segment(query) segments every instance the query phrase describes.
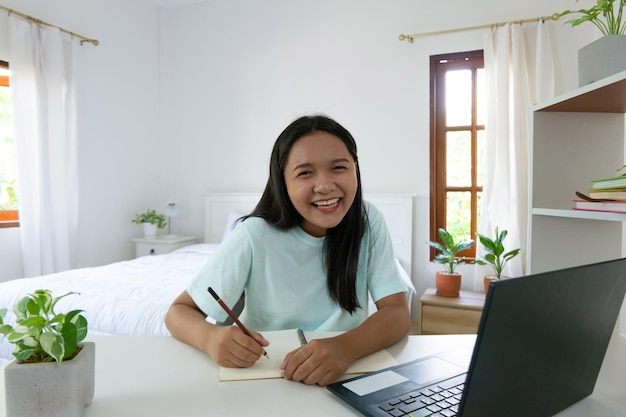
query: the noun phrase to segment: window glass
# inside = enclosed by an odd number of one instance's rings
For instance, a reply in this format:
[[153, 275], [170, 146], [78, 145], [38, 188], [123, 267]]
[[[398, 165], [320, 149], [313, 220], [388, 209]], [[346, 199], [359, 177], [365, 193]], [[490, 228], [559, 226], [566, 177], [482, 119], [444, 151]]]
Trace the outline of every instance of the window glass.
[[15, 227], [19, 227], [19, 219], [17, 193], [17, 177], [16, 154], [15, 144], [13, 132], [10, 81], [10, 74], [8, 62], [0, 61], [0, 228]]
[[469, 131], [452, 131], [446, 133], [446, 184], [448, 187], [463, 186], [471, 186], [471, 170], [472, 166], [471, 161], [471, 135]]
[[446, 230], [454, 237], [457, 242], [465, 241], [473, 239], [470, 227], [470, 223], [467, 220], [467, 213], [471, 212], [471, 192], [461, 192], [449, 191], [447, 192], [446, 205], [447, 209], [446, 218]]
[[[17, 210], [17, 206], [16, 185], [17, 185], [16, 174], [17, 170], [16, 163], [15, 142], [14, 144], [10, 99], [11, 101], [10, 87], [7, 85], [0, 85], [0, 210]], [[0, 67], [0, 75], [6, 80], [9, 75], [9, 70], [5, 68]], [[5, 81], [1, 84], [9, 83]]]
[[450, 127], [457, 126], [466, 126], [471, 124], [472, 106], [472, 74], [470, 70], [452, 70], [446, 72], [445, 78], [446, 86], [446, 125]]

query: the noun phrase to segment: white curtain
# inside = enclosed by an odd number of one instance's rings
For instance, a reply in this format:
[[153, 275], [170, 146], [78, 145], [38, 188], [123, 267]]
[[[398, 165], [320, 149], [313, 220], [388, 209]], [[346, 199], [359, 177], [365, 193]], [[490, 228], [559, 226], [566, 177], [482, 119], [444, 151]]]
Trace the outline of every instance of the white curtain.
[[9, 59], [18, 172], [20, 231], [25, 276], [35, 276], [70, 269], [77, 223], [77, 171], [75, 118], [74, 51], [77, 43], [56, 28], [38, 25], [11, 14], [9, 18]]
[[[479, 233], [493, 237], [495, 227], [509, 232], [504, 244], [507, 250], [522, 248], [521, 255], [510, 261], [502, 274], [509, 276], [519, 276], [524, 274], [526, 257], [528, 213], [529, 145], [531, 138], [532, 105], [552, 97], [554, 93], [554, 62], [549, 31], [550, 22], [540, 22], [531, 25], [509, 24], [491, 31], [485, 38], [484, 53], [487, 93], [486, 148], [485, 180], [483, 186], [483, 204], [479, 226]], [[476, 274], [475, 289], [482, 288], [482, 275]], [[477, 247], [477, 256], [484, 255], [480, 243]]]

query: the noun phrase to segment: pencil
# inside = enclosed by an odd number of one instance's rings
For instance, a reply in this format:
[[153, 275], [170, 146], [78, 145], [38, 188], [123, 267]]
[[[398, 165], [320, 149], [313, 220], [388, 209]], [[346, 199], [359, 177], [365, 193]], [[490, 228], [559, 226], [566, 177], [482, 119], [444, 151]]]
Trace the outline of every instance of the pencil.
[[[237, 317], [232, 311], [223, 301], [211, 287], [208, 287], [208, 290], [210, 293], [224, 310], [228, 315], [245, 334], [252, 338], [256, 341], [253, 336], [247, 328], [240, 321]], [[263, 355], [269, 360], [269, 356], [265, 350], [263, 350]]]

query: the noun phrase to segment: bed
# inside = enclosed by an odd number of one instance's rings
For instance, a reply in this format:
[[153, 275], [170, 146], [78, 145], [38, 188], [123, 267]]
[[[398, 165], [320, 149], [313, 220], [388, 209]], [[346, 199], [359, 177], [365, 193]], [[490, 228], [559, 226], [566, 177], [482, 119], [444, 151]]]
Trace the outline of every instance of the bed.
[[[258, 200], [259, 194], [218, 193], [204, 195], [204, 243], [186, 246], [167, 254], [148, 256], [97, 267], [76, 269], [38, 277], [19, 279], [0, 283], [0, 307], [9, 308], [6, 321], [11, 323], [14, 317], [10, 309], [18, 299], [36, 289], [52, 289], [54, 297], [72, 291], [80, 294], [65, 297], [58, 304], [57, 311], [68, 311], [72, 309], [83, 309], [88, 320], [90, 335], [169, 335], [164, 322], [164, 316], [174, 298], [183, 291], [189, 281], [196, 275], [219, 244], [232, 228], [237, 217], [252, 210]], [[409, 195], [376, 194], [364, 196], [382, 211], [391, 235], [398, 266], [410, 290], [408, 296], [409, 302], [416, 291], [410, 279], [411, 261], [413, 197]], [[12, 360], [11, 352], [14, 347], [0, 336], [0, 365]]]

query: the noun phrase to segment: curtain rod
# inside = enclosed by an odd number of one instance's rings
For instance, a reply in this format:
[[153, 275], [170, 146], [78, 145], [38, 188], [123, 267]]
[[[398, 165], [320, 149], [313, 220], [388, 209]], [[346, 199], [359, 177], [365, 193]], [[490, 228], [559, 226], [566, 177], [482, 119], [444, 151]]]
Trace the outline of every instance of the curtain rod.
[[430, 32], [418, 34], [413, 34], [407, 35], [403, 34], [399, 35], [399, 40], [402, 41], [407, 40], [411, 43], [413, 43], [414, 38], [431, 36], [436, 35], [467, 31], [479, 29], [490, 28], [494, 28], [506, 25], [507, 24], [519, 24], [542, 21], [551, 20], [558, 20], [560, 16], [559, 12], [552, 15], [527, 19], [505, 22], [482, 25], [469, 27], [460, 28], [445, 30]]
[[95, 46], [99, 46], [99, 41], [95, 39], [91, 39], [81, 35], [77, 34], [65, 29], [55, 25], [45, 22], [41, 20], [25, 14], [16, 11], [7, 7], [0, 5], [0, 9], [7, 11], [10, 14], [14, 14], [34, 23], [51, 27], [57, 28], [62, 32], [81, 39], [80, 42], [81, 45], [86, 42], [93, 44]]

